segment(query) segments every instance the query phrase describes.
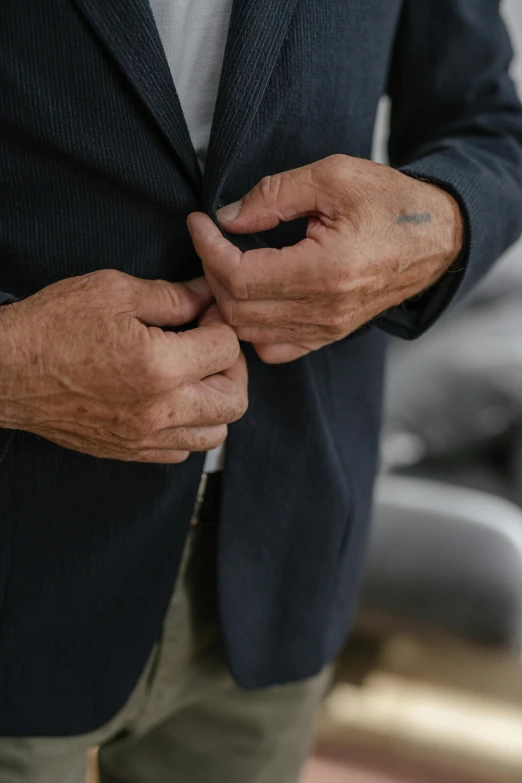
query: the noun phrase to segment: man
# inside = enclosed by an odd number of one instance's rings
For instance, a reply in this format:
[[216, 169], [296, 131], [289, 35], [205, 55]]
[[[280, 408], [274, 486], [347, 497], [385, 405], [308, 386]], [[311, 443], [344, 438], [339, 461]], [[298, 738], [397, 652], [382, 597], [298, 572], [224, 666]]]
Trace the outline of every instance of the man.
[[[333, 659], [346, 637], [360, 576], [376, 462], [386, 332], [414, 339], [438, 319], [457, 293], [462, 296], [518, 235], [522, 226], [522, 111], [508, 74], [511, 51], [496, 0], [165, 0], [4, 0], [0, 8], [0, 182], [0, 357], [0, 736], [1, 783], [80, 783], [86, 748], [99, 744], [102, 783], [295, 781], [310, 744], [315, 716]], [[390, 168], [368, 162], [377, 104], [384, 91], [391, 97]]]

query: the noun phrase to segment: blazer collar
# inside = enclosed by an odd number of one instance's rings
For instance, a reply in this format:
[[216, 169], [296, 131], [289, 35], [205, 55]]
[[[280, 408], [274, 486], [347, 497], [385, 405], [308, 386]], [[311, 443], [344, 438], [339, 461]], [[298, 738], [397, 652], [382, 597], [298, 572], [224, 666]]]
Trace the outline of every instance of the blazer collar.
[[182, 110], [148, 0], [73, 0], [122, 70], [161, 130], [177, 156], [180, 164], [195, 187], [199, 189], [201, 185], [201, 173]]
[[206, 208], [213, 213], [217, 205], [224, 183], [259, 107], [285, 37], [293, 13], [298, 0], [234, 0], [227, 42], [209, 143], [203, 186], [203, 201]]
[[[298, 0], [233, 0], [230, 25], [208, 149], [202, 195], [202, 207], [212, 212], [216, 209], [223, 185], [260, 104], [286, 34], [290, 20]], [[201, 193], [202, 177], [181, 107], [148, 0], [73, 0], [121, 68], [177, 155], [178, 160], [197, 191]]]

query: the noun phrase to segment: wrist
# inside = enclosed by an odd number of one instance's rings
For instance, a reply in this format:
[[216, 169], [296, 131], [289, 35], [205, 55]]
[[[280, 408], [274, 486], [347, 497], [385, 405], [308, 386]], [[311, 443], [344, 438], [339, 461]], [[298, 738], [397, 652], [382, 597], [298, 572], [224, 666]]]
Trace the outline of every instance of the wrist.
[[24, 338], [24, 330], [19, 309], [21, 303], [16, 302], [0, 306], [0, 427], [7, 428], [18, 426], [19, 416], [17, 412], [20, 396], [20, 388], [24, 374], [23, 369], [30, 360], [28, 356], [27, 342]]
[[425, 231], [410, 232], [412, 256], [416, 261], [418, 272], [417, 294], [422, 293], [443, 278], [461, 256], [465, 243], [465, 222], [458, 202], [451, 193], [438, 185], [417, 180], [422, 190], [418, 192], [415, 203], [419, 204], [419, 216], [430, 218], [425, 221]]
[[465, 235], [465, 224], [463, 215], [458, 202], [448, 191], [438, 185], [428, 185], [436, 191], [439, 205], [438, 212], [439, 217], [438, 226], [444, 228], [437, 233], [441, 245], [440, 249], [442, 254], [446, 260], [446, 266], [449, 268], [460, 255], [464, 247]]

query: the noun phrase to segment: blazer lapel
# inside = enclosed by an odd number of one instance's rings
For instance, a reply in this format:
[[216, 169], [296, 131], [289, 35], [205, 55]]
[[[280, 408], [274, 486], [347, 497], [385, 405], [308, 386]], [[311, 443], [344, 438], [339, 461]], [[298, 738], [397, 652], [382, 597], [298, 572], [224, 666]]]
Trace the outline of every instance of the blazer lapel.
[[80, 9], [103, 43], [111, 53], [164, 134], [189, 178], [199, 190], [201, 183], [201, 174], [182, 110], [148, 0], [73, 0]]
[[212, 214], [216, 209], [223, 184], [260, 104], [286, 34], [294, 10], [298, 0], [234, 0], [220, 83], [207, 155], [203, 184], [203, 204]]

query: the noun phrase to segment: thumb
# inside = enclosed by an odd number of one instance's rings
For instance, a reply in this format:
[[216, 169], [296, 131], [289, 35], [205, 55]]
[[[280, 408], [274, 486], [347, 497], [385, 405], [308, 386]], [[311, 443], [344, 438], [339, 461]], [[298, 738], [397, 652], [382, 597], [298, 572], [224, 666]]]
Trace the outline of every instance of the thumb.
[[281, 222], [285, 222], [317, 212], [317, 186], [314, 182], [311, 165], [263, 178], [255, 187], [240, 200], [223, 207], [217, 211], [217, 217], [221, 226], [227, 233], [253, 233], [273, 228]]
[[136, 280], [137, 285], [135, 290], [137, 305], [131, 314], [147, 326], [157, 326], [161, 327], [181, 325], [195, 320], [209, 306], [213, 298], [204, 276], [184, 283], [172, 283], [162, 280]]

